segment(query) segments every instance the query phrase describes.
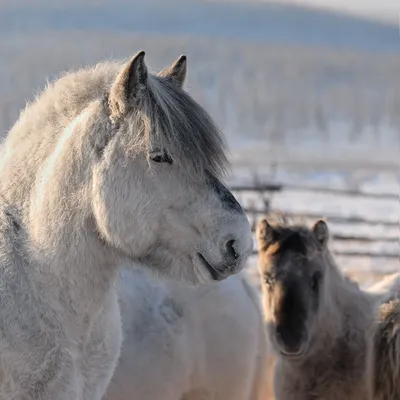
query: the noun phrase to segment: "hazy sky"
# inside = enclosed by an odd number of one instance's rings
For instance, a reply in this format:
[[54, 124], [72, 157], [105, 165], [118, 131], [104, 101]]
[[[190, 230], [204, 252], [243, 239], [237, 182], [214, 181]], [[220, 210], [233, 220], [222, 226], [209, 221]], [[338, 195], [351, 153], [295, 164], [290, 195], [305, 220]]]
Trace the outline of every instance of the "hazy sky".
[[389, 20], [392, 22], [399, 22], [400, 6], [400, 0], [284, 0], [287, 2], [308, 5], [317, 6], [321, 8], [331, 8], [331, 9], [349, 12], [354, 14], [363, 15], [380, 19]]

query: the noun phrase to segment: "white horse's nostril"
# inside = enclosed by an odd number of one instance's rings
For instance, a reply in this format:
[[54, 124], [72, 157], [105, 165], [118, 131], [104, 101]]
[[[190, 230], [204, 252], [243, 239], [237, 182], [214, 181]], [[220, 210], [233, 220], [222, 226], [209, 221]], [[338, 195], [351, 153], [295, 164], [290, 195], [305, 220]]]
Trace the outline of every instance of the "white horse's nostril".
[[229, 256], [230, 257], [236, 260], [239, 258], [239, 254], [237, 252], [235, 248], [236, 241], [232, 239], [226, 243], [226, 251]]

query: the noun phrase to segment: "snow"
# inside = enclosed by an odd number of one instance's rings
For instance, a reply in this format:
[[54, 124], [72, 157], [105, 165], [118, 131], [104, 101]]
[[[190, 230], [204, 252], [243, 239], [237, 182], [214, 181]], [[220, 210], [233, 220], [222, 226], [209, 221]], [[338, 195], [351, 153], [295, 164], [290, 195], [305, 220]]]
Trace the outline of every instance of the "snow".
[[[301, 213], [317, 213], [322, 217], [331, 215], [343, 217], [358, 217], [368, 220], [381, 221], [381, 224], [331, 222], [327, 219], [332, 234], [350, 235], [372, 238], [372, 242], [331, 240], [330, 247], [333, 252], [349, 252], [374, 253], [376, 257], [336, 255], [336, 261], [343, 271], [359, 280], [365, 286], [384, 274], [400, 271], [399, 256], [400, 247], [399, 240], [399, 225], [400, 213], [398, 176], [395, 169], [379, 170], [365, 166], [353, 169], [341, 168], [333, 168], [329, 166], [315, 168], [305, 163], [299, 163], [295, 166], [282, 164], [272, 168], [268, 161], [253, 163], [246, 159], [243, 164], [235, 162], [228, 180], [229, 185], [253, 183], [256, 175], [258, 183], [277, 182], [315, 188], [333, 188], [341, 190], [356, 188], [367, 193], [384, 193], [394, 196], [386, 199], [326, 193], [320, 193], [316, 191], [283, 189], [282, 191], [262, 195], [257, 192], [236, 192], [238, 199], [245, 208], [262, 209], [267, 198], [273, 211]], [[257, 285], [257, 257], [253, 256], [249, 261], [248, 274]], [[299, 221], [311, 225], [314, 221], [310, 219], [300, 219]], [[394, 257], [378, 257], [382, 254], [394, 255]], [[249, 219], [253, 221], [253, 215], [249, 214]], [[384, 225], [385, 221], [392, 225]]]

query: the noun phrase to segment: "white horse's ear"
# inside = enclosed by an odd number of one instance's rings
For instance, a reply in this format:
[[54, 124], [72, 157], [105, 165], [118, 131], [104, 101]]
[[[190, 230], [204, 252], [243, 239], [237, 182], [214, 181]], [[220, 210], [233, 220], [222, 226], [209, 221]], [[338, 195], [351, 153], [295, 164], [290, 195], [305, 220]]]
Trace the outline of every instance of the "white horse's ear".
[[161, 77], [169, 78], [179, 87], [183, 87], [187, 74], [187, 58], [185, 55], [181, 55], [171, 66], [164, 69], [157, 74]]
[[112, 114], [115, 115], [124, 115], [128, 108], [129, 104], [138, 99], [139, 99], [141, 92], [146, 88], [148, 75], [147, 68], [144, 61], [145, 51], [140, 51], [124, 66], [112, 85], [109, 97], [109, 102]]
[[260, 250], [265, 250], [273, 243], [277, 241], [277, 233], [273, 226], [272, 227], [264, 217], [258, 224], [257, 227], [257, 233], [256, 231], [258, 244]]
[[321, 246], [325, 246], [327, 243], [329, 239], [329, 230], [328, 226], [325, 221], [321, 220], [319, 220], [312, 226], [312, 231], [316, 240]]

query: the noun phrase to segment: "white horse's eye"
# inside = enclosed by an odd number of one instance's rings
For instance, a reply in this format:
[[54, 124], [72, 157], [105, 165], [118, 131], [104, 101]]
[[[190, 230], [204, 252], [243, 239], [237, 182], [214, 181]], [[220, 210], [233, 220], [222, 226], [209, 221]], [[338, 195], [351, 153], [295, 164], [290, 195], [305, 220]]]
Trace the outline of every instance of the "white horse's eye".
[[150, 154], [150, 158], [153, 162], [158, 163], [163, 163], [172, 164], [173, 162], [172, 158], [164, 151], [161, 152], [157, 151], [159, 152], [154, 152]]

